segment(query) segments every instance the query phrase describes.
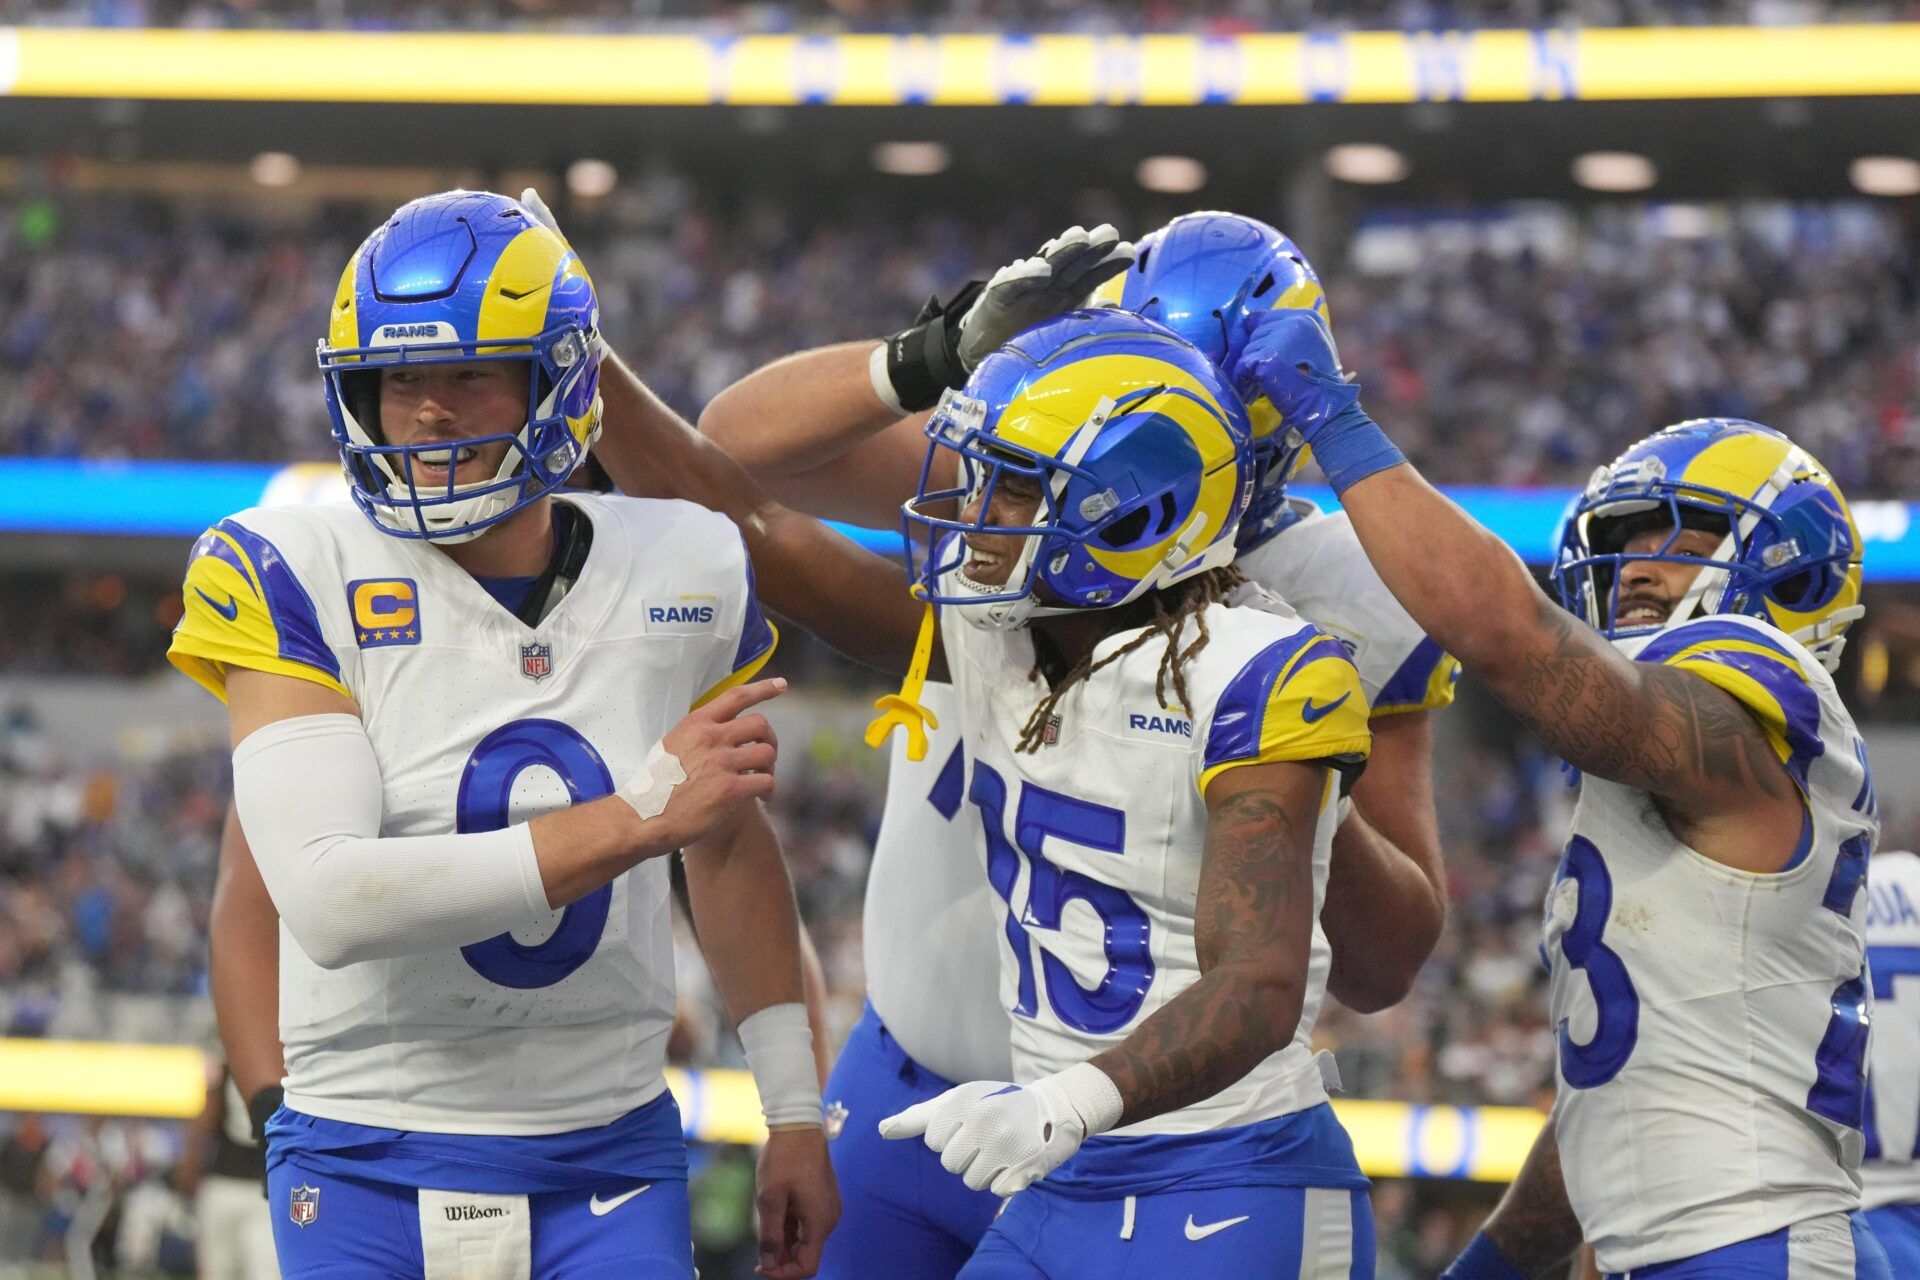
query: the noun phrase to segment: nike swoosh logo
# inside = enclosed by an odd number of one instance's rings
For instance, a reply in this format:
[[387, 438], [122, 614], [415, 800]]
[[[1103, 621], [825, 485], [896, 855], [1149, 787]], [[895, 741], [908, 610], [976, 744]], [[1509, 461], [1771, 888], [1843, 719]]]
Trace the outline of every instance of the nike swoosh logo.
[[1250, 1215], [1244, 1215], [1200, 1226], [1196, 1226], [1190, 1214], [1185, 1223], [1184, 1232], [1187, 1240], [1197, 1242], [1226, 1229], [1249, 1220]]
[[236, 599], [230, 595], [224, 606], [203, 590], [196, 587], [196, 592], [211, 607], [224, 618], [229, 621], [234, 621], [237, 617], [238, 607]]
[[604, 1216], [651, 1188], [651, 1184], [644, 1184], [638, 1187], [605, 1201], [601, 1200], [597, 1193], [591, 1198], [589, 1208], [594, 1217]]
[[1310, 697], [1303, 703], [1301, 714], [1303, 721], [1309, 724], [1316, 723], [1341, 706], [1351, 695], [1351, 689], [1339, 698], [1325, 705], [1315, 705]]

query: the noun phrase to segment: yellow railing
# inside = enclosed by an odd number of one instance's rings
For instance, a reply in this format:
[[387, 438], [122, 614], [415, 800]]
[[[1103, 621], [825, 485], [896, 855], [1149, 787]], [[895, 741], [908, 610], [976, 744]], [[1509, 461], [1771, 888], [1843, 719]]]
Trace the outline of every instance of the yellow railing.
[[1766, 28], [1742, 27], [1233, 36], [1151, 35], [750, 36], [475, 34], [0, 28], [0, 94], [46, 97], [527, 104], [936, 106], [1471, 101], [1674, 99], [1920, 94], [1920, 23]]
[[[0, 1110], [181, 1118], [199, 1113], [205, 1097], [205, 1061], [200, 1052], [187, 1047], [0, 1038]], [[1428, 1107], [1388, 1101], [1338, 1100], [1334, 1108], [1353, 1139], [1362, 1168], [1370, 1176], [1458, 1177], [1507, 1182], [1516, 1174], [1545, 1117], [1533, 1109]], [[765, 1135], [752, 1078], [739, 1070], [669, 1070], [668, 1082], [681, 1108], [689, 1137], [715, 1142], [756, 1143]]]

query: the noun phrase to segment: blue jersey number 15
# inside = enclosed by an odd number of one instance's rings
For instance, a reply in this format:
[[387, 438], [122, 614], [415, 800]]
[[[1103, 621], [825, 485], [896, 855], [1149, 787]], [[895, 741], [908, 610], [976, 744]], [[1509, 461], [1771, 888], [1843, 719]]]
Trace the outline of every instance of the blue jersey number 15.
[[[1043, 945], [1038, 949], [1048, 1005], [1066, 1026], [1096, 1035], [1116, 1031], [1130, 1024], [1143, 1006], [1154, 976], [1148, 916], [1123, 890], [1057, 866], [1044, 856], [1043, 844], [1050, 837], [1117, 856], [1124, 854], [1125, 814], [1119, 810], [1066, 796], [1029, 783], [1022, 788], [1015, 814], [1012, 844], [1006, 836], [1007, 785], [997, 771], [976, 759], [969, 796], [980, 809], [986, 836], [989, 881], [1009, 907], [1004, 930], [1018, 967], [1015, 1014], [1031, 1018], [1038, 1012], [1038, 994], [1029, 926], [1053, 932], [1061, 928], [1068, 903], [1078, 899], [1101, 919], [1107, 971], [1093, 987], [1082, 986], [1065, 964]], [[1030, 873], [1025, 913], [1013, 900], [1023, 856]]]

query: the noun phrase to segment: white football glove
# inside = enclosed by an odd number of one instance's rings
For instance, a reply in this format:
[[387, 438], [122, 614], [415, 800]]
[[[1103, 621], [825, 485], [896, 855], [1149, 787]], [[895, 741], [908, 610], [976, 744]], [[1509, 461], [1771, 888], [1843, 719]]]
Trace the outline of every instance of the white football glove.
[[1126, 270], [1134, 260], [1135, 245], [1122, 239], [1112, 224], [1103, 224], [1090, 231], [1076, 225], [1043, 245], [1035, 256], [1006, 265], [994, 274], [959, 324], [958, 356], [963, 369], [970, 374], [987, 356], [1026, 329], [1065, 312], [1087, 305], [1089, 295], [1104, 282]]
[[1023, 1190], [1071, 1157], [1084, 1141], [1115, 1126], [1124, 1106], [1112, 1079], [1090, 1063], [1082, 1063], [1025, 1087], [994, 1081], [970, 1082], [880, 1121], [881, 1137], [896, 1140], [924, 1135], [928, 1147], [941, 1154], [944, 1168], [961, 1176], [967, 1187], [1005, 1197]]

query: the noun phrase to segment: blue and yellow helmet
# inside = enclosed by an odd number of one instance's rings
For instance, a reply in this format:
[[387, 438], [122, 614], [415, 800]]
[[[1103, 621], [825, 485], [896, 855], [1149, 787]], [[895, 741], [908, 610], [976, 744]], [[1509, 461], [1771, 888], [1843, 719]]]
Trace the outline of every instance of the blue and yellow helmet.
[[[377, 527], [398, 537], [462, 542], [564, 484], [585, 456], [600, 429], [598, 306], [591, 280], [566, 241], [515, 200], [493, 193], [454, 191], [418, 199], [402, 207], [362, 243], [343, 273], [318, 355], [333, 431], [354, 500]], [[509, 444], [498, 472], [485, 481], [422, 487], [413, 481], [412, 455], [441, 447], [391, 445], [383, 437], [379, 415], [379, 371], [399, 365], [455, 364], [513, 360], [530, 365], [528, 414], [524, 427], [514, 433], [461, 442], [466, 445]]]
[[[1734, 418], [1687, 421], [1650, 435], [1596, 473], [1563, 522], [1554, 578], [1564, 606], [1613, 638], [1650, 633], [1707, 614], [1738, 613], [1765, 619], [1808, 647], [1830, 669], [1837, 664], [1847, 626], [1863, 614], [1861, 538], [1838, 485], [1816, 459], [1774, 429]], [[1665, 621], [1639, 626], [1615, 625], [1623, 565], [1650, 560], [1699, 566], [1693, 584]], [[1721, 546], [1710, 558], [1673, 553], [1673, 541], [1684, 527], [1720, 533]], [[1622, 549], [1635, 534], [1657, 529], [1673, 531], [1661, 550], [1625, 554]]]
[[[1244, 408], [1217, 367], [1193, 346], [1159, 324], [1120, 310], [1071, 312], [1028, 330], [983, 361], [961, 391], [946, 393], [927, 423], [930, 445], [917, 496], [905, 505], [905, 536], [919, 587], [932, 602], [964, 607], [967, 620], [991, 627], [1013, 627], [1034, 616], [1117, 606], [1234, 560], [1234, 538], [1252, 488], [1251, 433]], [[964, 574], [964, 534], [1025, 535], [1022, 550], [1004, 587], [977, 585]], [[985, 523], [996, 487], [1010, 472], [1036, 479], [1043, 493], [1031, 524], [1012, 528]], [[943, 487], [955, 459], [958, 464], [958, 487]]]
[[[1230, 369], [1244, 345], [1249, 320], [1261, 312], [1283, 307], [1314, 310], [1326, 317], [1326, 300], [1319, 278], [1299, 248], [1277, 229], [1257, 219], [1225, 212], [1197, 212], [1179, 217], [1141, 240], [1132, 267], [1096, 292], [1096, 301], [1113, 304], [1161, 323], [1192, 343], [1223, 369]], [[1283, 527], [1286, 512], [1284, 488], [1307, 459], [1307, 449], [1297, 434], [1285, 430], [1274, 407], [1262, 396], [1246, 405], [1253, 433], [1257, 482], [1253, 500], [1240, 532], [1242, 550], [1252, 549]]]

